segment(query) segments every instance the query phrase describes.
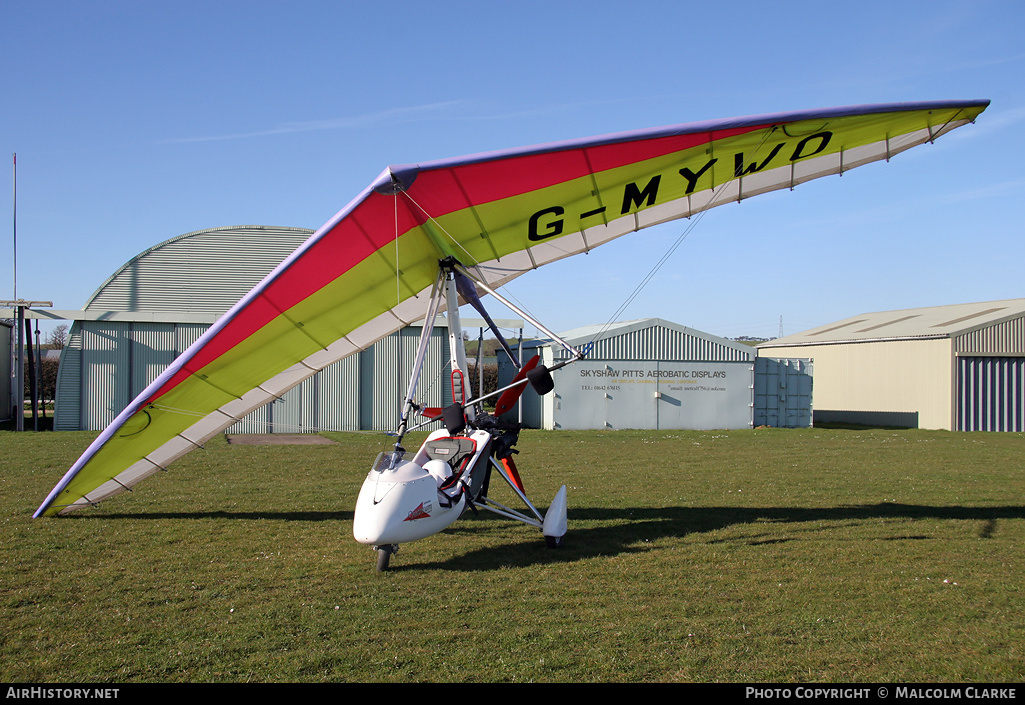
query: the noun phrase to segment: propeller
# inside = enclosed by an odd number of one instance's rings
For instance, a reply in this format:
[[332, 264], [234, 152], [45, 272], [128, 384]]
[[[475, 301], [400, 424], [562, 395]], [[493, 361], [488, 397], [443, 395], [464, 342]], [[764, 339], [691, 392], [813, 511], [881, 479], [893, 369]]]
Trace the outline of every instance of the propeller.
[[[501, 395], [496, 403], [496, 407], [493, 416], [498, 417], [512, 409], [523, 392], [527, 385], [523, 383], [507, 390]], [[516, 384], [526, 379], [528, 372], [536, 367], [540, 360], [540, 355], [535, 355], [518, 371], [511, 384]]]

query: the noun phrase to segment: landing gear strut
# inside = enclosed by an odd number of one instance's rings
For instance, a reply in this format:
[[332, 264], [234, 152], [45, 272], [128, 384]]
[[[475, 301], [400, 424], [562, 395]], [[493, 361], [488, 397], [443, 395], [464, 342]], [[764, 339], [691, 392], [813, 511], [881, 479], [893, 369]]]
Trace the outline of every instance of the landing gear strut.
[[377, 553], [376, 568], [378, 572], [388, 571], [391, 555], [398, 552], [398, 546], [393, 544], [387, 544], [374, 547]]

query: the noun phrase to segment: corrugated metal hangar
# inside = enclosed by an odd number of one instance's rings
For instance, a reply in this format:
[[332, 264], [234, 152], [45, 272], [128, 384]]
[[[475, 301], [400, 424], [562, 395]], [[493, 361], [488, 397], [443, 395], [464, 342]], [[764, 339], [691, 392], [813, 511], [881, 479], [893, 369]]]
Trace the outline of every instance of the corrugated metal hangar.
[[[807, 361], [758, 359], [755, 348], [653, 317], [613, 325], [582, 327], [560, 335], [568, 344], [586, 351], [586, 359], [554, 372], [555, 392], [540, 398], [528, 391], [523, 397], [521, 411], [513, 411], [527, 427], [550, 429], [738, 429], [761, 425], [795, 427], [811, 425], [811, 369]], [[524, 360], [539, 350], [542, 363], [550, 367], [568, 356], [559, 345], [536, 343], [532, 349], [524, 349]], [[499, 383], [511, 380], [515, 372], [511, 363], [500, 358]]]
[[4, 321], [0, 321], [0, 351], [4, 351], [0, 360], [0, 421], [10, 418], [16, 405], [12, 400], [12, 391], [13, 377], [12, 362], [15, 358], [14, 343], [14, 337], [12, 331], [13, 325]]
[[815, 359], [815, 423], [833, 422], [968, 431], [1025, 431], [1025, 299], [1008, 300], [922, 308], [864, 314], [759, 345], [759, 354]]
[[[197, 231], [167, 240], [135, 256], [101, 285], [80, 312], [55, 312], [73, 320], [59, 373], [55, 425], [56, 430], [101, 430], [216, 320], [312, 234], [312, 230], [263, 226], [236, 226]], [[748, 428], [753, 425], [808, 426], [811, 418], [811, 374], [806, 362], [757, 359], [755, 348], [656, 319], [619, 323], [607, 329], [589, 351], [586, 360], [555, 372], [556, 392], [541, 398], [529, 391], [523, 397], [523, 420], [528, 428]], [[228, 429], [232, 433], [304, 432], [322, 430], [394, 430], [421, 329], [410, 326], [310, 378]], [[418, 400], [422, 406], [444, 406], [452, 401], [447, 377], [448, 343], [444, 325], [435, 328]], [[595, 336], [599, 327], [586, 327], [567, 333], [570, 343], [583, 346]], [[563, 350], [547, 346], [542, 351], [549, 366], [559, 360]], [[502, 355], [504, 373], [511, 379], [513, 366]]]
[[[262, 226], [237, 226], [196, 231], [165, 241], [136, 256], [117, 271], [94, 293], [81, 312], [61, 312], [73, 321], [59, 369], [55, 430], [100, 430], [216, 320], [312, 234], [313, 230]], [[280, 399], [257, 410], [227, 430], [232, 433], [300, 432], [324, 429], [343, 430], [394, 429], [421, 328], [409, 327], [330, 367], [284, 394]], [[436, 328], [425, 370], [424, 405], [443, 406], [450, 396], [448, 385], [428, 382], [443, 375], [449, 355], [446, 330]]]

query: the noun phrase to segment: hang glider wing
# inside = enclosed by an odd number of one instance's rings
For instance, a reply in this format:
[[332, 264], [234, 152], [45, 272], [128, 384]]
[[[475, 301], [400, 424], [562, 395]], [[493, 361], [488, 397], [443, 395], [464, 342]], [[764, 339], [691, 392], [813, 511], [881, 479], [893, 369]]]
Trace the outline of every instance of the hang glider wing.
[[862, 106], [733, 119], [669, 127], [389, 168], [217, 322], [106, 428], [45, 499], [34, 516], [61, 514], [92, 504], [125, 490], [327, 366], [424, 317], [440, 259], [454, 256], [493, 288], [546, 263], [586, 251], [635, 230], [884, 159], [973, 121], [988, 106], [988, 100]]

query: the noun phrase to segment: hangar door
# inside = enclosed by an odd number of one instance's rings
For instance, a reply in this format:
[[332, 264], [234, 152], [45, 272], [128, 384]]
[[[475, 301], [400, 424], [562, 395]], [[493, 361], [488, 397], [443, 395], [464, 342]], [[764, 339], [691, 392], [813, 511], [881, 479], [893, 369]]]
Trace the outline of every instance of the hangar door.
[[783, 359], [758, 356], [755, 367], [754, 406], [754, 426], [767, 426], [779, 428], [808, 428], [812, 427], [813, 365], [811, 359]]
[[964, 356], [957, 359], [957, 431], [1003, 431], [1020, 432], [1025, 430], [1023, 419], [1025, 407], [1025, 356]]

